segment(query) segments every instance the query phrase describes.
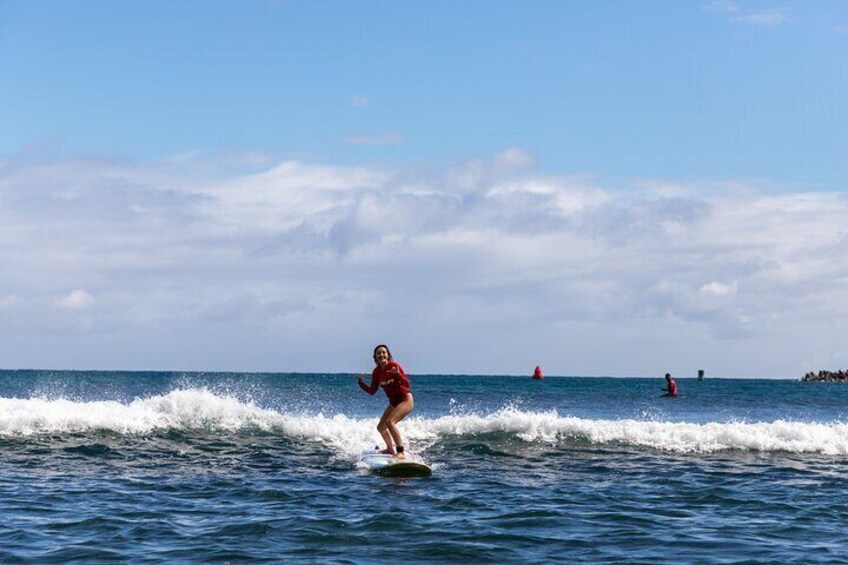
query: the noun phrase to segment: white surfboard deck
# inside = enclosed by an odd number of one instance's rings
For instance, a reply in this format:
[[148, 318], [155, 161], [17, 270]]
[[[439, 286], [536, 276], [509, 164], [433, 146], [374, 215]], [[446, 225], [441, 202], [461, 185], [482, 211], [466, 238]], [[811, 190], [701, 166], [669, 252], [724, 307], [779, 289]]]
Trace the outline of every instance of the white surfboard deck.
[[432, 470], [428, 464], [416, 454], [409, 452], [404, 452], [405, 458], [398, 458], [392, 455], [380, 453], [379, 450], [364, 450], [361, 454], [360, 459], [371, 472], [384, 476], [391, 477], [426, 477], [432, 475]]

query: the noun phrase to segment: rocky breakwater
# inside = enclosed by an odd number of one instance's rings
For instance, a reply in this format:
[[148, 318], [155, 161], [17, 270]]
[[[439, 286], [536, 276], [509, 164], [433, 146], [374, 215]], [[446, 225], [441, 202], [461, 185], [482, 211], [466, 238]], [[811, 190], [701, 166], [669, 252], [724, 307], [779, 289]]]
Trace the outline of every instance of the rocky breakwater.
[[848, 382], [848, 371], [844, 370], [832, 371], [827, 371], [823, 370], [816, 373], [809, 372], [801, 379], [802, 381], [821, 382]]

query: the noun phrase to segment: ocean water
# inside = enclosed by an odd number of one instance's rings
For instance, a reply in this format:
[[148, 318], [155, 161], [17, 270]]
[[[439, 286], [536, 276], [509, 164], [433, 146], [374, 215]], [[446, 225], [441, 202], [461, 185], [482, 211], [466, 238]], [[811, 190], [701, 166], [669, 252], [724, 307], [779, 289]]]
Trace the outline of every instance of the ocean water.
[[433, 477], [401, 481], [372, 475], [358, 465], [358, 452], [379, 442], [374, 426], [386, 403], [382, 392], [372, 398], [359, 390], [352, 375], [14, 371], [0, 371], [0, 562], [69, 563], [156, 562], [307, 563], [529, 563], [848, 563], [848, 385], [770, 380], [678, 379], [680, 398], [660, 398], [663, 379], [551, 377], [536, 382], [525, 376], [411, 376], [417, 409], [400, 425], [409, 446], [433, 465]]

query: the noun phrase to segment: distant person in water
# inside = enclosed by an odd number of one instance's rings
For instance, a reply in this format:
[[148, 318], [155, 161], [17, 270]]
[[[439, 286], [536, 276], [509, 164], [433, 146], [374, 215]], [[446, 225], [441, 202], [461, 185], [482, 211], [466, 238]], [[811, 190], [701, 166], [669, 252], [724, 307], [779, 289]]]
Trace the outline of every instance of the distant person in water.
[[367, 393], [374, 395], [379, 387], [382, 387], [388, 398], [389, 404], [386, 408], [377, 426], [377, 430], [385, 441], [386, 447], [383, 453], [392, 454], [400, 458], [404, 458], [404, 446], [402, 437], [396, 425], [413, 410], [414, 404], [413, 396], [410, 390], [410, 383], [400, 364], [393, 360], [392, 356], [387, 346], [381, 344], [374, 349], [373, 356], [376, 366], [372, 372], [370, 385], [366, 385], [362, 374], [358, 375], [358, 384]]
[[666, 393], [662, 396], [671, 397], [678, 397], [678, 392], [677, 385], [669, 373], [665, 373], [665, 378], [668, 386], [661, 389]]

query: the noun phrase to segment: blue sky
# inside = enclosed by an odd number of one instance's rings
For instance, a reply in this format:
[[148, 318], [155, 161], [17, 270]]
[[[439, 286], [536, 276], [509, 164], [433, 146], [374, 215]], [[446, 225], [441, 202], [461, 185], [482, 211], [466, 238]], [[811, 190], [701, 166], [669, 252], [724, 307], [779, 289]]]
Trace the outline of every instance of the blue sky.
[[0, 2], [0, 232], [5, 233], [0, 258], [17, 271], [0, 284], [0, 362], [3, 366], [263, 370], [357, 370], [372, 341], [399, 343], [416, 371], [518, 373], [538, 363], [559, 374], [648, 374], [711, 368], [728, 375], [795, 376], [810, 369], [848, 365], [838, 334], [848, 334], [848, 214], [848, 11], [844, 2], [761, 2], [740, 2], [215, 2]]
[[626, 177], [647, 176], [712, 179], [743, 176], [826, 189], [846, 185], [844, 159], [848, 138], [847, 11], [843, 2], [724, 3], [668, 2], [437, 2], [420, 5], [386, 2], [13, 2], [2, 3], [2, 127], [0, 149], [8, 154], [45, 139], [64, 150], [147, 159], [194, 150], [260, 149], [278, 154], [346, 162], [417, 163], [467, 158], [515, 146], [531, 151], [549, 168]]

